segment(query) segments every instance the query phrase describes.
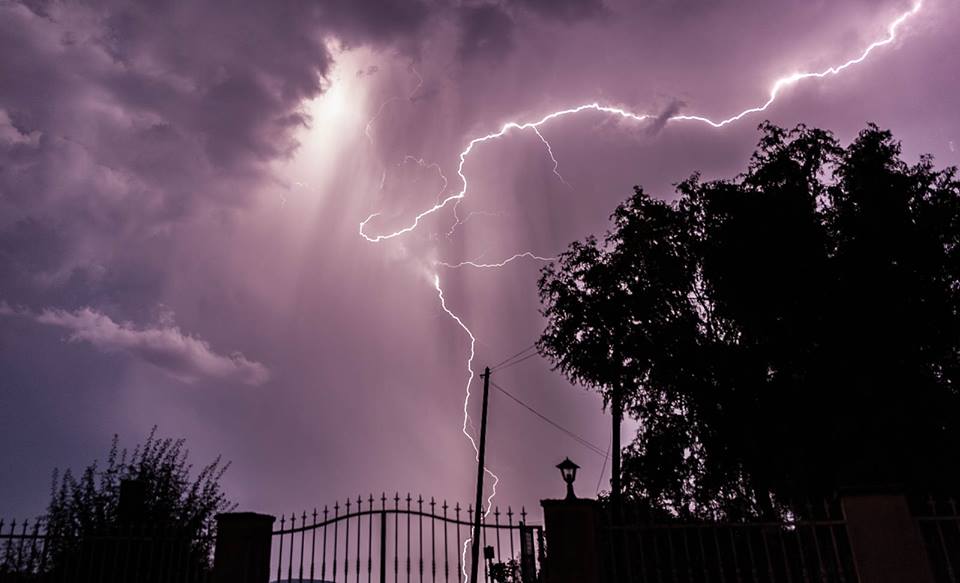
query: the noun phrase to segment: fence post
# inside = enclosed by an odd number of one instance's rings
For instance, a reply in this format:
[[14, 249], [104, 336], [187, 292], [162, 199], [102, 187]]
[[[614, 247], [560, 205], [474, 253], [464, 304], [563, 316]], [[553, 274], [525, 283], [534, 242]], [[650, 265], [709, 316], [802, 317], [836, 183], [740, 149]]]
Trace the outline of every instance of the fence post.
[[933, 583], [934, 579], [918, 526], [911, 513], [905, 496], [898, 493], [871, 493], [851, 491], [842, 494], [841, 502], [850, 544], [860, 583], [899, 583], [907, 581], [914, 583]]
[[600, 583], [600, 566], [597, 536], [599, 507], [598, 501], [591, 499], [567, 499], [563, 500], [542, 500], [548, 548], [545, 569], [549, 583]]
[[275, 516], [246, 512], [239, 513], [226, 513], [217, 515], [217, 534], [215, 546], [213, 577], [213, 583], [268, 583], [271, 551], [271, 538], [272, 526], [275, 520]]

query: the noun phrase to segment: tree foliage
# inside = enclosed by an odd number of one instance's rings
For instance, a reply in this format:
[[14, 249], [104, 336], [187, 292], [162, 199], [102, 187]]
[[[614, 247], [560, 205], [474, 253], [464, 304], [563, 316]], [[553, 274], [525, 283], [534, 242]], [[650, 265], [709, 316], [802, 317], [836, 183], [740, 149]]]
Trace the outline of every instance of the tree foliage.
[[653, 199], [640, 188], [611, 215], [612, 227], [605, 237], [575, 242], [541, 274], [539, 289], [547, 326], [537, 346], [571, 381], [598, 390], [607, 401], [614, 390], [627, 395], [627, 411], [640, 422], [640, 430], [626, 449], [622, 477], [628, 494], [680, 514], [768, 514], [792, 496], [828, 494], [843, 486], [899, 484], [920, 489], [956, 488], [960, 477], [960, 191], [955, 168], [936, 170], [929, 155], [908, 166], [891, 134], [871, 124], [845, 149], [830, 132], [799, 126], [789, 131], [767, 123], [746, 171], [732, 180], [702, 181], [698, 174], [677, 185], [678, 197], [672, 203]]
[[[220, 489], [220, 480], [229, 466], [218, 457], [190, 478], [194, 467], [189, 462], [184, 439], [157, 438], [155, 427], [145, 442], [132, 450], [120, 449], [115, 435], [103, 467], [95, 460], [77, 477], [69, 470], [61, 475], [55, 470], [51, 498], [46, 515], [47, 531], [54, 535], [53, 563], [69, 559], [69, 554], [91, 539], [135, 533], [177, 533], [187, 543], [189, 555], [205, 561], [211, 556], [215, 539], [216, 513], [230, 511], [234, 506]], [[121, 516], [120, 485], [123, 480], [136, 480], [143, 488], [142, 502], [134, 517]]]

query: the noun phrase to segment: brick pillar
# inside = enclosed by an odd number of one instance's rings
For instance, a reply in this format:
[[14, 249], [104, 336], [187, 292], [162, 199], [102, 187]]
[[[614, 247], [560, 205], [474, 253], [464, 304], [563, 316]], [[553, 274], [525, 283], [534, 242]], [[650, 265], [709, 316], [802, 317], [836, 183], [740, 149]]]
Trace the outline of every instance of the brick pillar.
[[600, 566], [597, 536], [599, 513], [599, 506], [597, 500], [587, 499], [574, 499], [570, 500], [542, 500], [547, 541], [547, 547], [545, 571], [548, 583], [599, 583], [599, 572]]
[[250, 512], [226, 513], [217, 515], [217, 536], [215, 545], [213, 583], [268, 583], [271, 551], [271, 530], [276, 517]]
[[918, 526], [909, 509], [906, 499], [903, 495], [890, 493], [878, 494], [852, 493], [842, 495], [842, 507], [849, 539], [860, 583], [934, 583], [931, 566], [927, 556]]

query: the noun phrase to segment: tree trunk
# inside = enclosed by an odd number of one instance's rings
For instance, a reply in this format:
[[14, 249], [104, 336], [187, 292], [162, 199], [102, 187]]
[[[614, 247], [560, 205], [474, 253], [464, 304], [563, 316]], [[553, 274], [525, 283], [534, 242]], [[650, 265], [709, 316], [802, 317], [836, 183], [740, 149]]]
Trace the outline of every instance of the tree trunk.
[[615, 390], [612, 395], [611, 404], [612, 425], [611, 460], [611, 499], [615, 511], [618, 511], [621, 499], [621, 448], [620, 439], [622, 415], [623, 406], [622, 401], [622, 391]]

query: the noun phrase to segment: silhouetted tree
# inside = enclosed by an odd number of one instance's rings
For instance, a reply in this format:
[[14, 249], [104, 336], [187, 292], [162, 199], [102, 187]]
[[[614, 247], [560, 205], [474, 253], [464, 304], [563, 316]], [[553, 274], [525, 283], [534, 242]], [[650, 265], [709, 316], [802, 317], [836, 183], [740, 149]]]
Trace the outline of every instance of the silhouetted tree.
[[900, 146], [889, 133], [870, 124], [847, 149], [828, 132], [799, 126], [789, 131], [767, 123], [746, 172], [734, 179], [702, 182], [697, 174], [679, 184], [675, 202], [654, 201], [639, 188], [612, 214], [613, 228], [604, 238], [576, 242], [543, 272], [538, 286], [548, 325], [537, 346], [572, 381], [601, 391], [606, 402], [622, 394], [625, 410], [641, 423], [636, 437], [624, 451], [623, 477], [627, 494], [684, 515], [770, 515], [791, 496], [828, 494], [840, 486], [896, 483], [919, 489], [956, 488], [960, 475], [960, 188], [955, 167], [937, 171], [928, 155], [911, 167], [900, 158]]
[[[47, 531], [53, 535], [50, 552], [53, 570], [67, 573], [76, 580], [121, 580], [134, 574], [144, 582], [156, 578], [184, 578], [170, 571], [174, 566], [182, 572], [194, 572], [208, 567], [215, 539], [215, 514], [234, 508], [220, 488], [220, 479], [229, 466], [218, 457], [191, 478], [192, 465], [188, 463], [188, 452], [183, 439], [157, 438], [154, 427], [145, 443], [136, 446], [132, 453], [119, 448], [116, 435], [102, 468], [96, 460], [76, 478], [68, 469], [62, 476], [55, 470], [51, 498], [46, 515]], [[133, 487], [121, 498], [121, 490], [124, 483]]]
[[491, 565], [489, 575], [490, 579], [495, 583], [521, 583], [522, 579], [519, 564], [515, 559], [511, 559], [505, 562], [498, 562]]

